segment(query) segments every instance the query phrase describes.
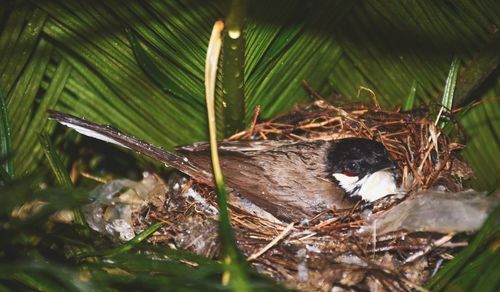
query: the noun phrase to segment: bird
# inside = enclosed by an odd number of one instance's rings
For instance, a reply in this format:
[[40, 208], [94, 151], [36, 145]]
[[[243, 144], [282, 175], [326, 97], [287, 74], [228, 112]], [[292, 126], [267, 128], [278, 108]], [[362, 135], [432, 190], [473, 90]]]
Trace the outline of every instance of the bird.
[[[291, 140], [229, 141], [221, 142], [218, 147], [223, 176], [232, 195], [241, 197], [283, 221], [300, 221], [310, 218], [327, 209], [339, 209], [351, 207], [360, 200], [369, 203], [398, 192], [396, 179], [397, 167], [382, 143], [373, 140], [361, 138], [344, 138], [335, 140], [295, 141]], [[188, 176], [198, 183], [214, 186], [209, 144], [205, 142], [200, 142], [190, 145], [178, 147], [175, 152], [166, 150], [124, 133], [108, 125], [102, 125], [71, 115], [49, 109], [49, 118], [75, 130], [84, 135], [127, 148], [174, 168]]]

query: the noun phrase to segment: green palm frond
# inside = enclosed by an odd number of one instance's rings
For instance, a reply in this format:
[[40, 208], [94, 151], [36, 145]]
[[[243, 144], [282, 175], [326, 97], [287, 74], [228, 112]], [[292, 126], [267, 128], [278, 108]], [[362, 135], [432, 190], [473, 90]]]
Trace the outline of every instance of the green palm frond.
[[[11, 177], [15, 182], [37, 169], [48, 169], [37, 137], [41, 131], [58, 138], [54, 123], [47, 120], [46, 109], [53, 108], [103, 123], [107, 123], [160, 146], [169, 147], [208, 139], [204, 97], [204, 62], [207, 44], [214, 21], [225, 17], [228, 7], [228, 1], [178, 0], [144, 1], [80, 1], [74, 0], [28, 1], [16, 0], [0, 4], [0, 102], [0, 142], [1, 188]], [[500, 2], [492, 0], [468, 1], [421, 1], [259, 0], [248, 2], [243, 73], [246, 113], [242, 120], [248, 126], [258, 104], [261, 109], [260, 118], [270, 118], [308, 100], [303, 85], [304, 79], [324, 97], [341, 94], [349, 101], [371, 102], [372, 97], [364, 92], [357, 96], [360, 86], [372, 89], [382, 107], [423, 107], [439, 109], [446, 79], [452, 60], [456, 58], [464, 67], [459, 73], [455, 100], [457, 105], [468, 109], [456, 115], [463, 125], [468, 138], [464, 155], [476, 172], [475, 188], [486, 190], [496, 189], [500, 180], [500, 112], [498, 66], [498, 34], [496, 30], [500, 25]], [[26, 272], [15, 276], [44, 286], [41, 274], [29, 277], [29, 269], [45, 269], [45, 265], [19, 267]], [[107, 280], [99, 269], [92, 271], [97, 279], [121, 287], [127, 280], [117, 275]], [[169, 281], [154, 281], [141, 273], [141, 281], [153, 281], [151, 285], [163, 285]], [[123, 264], [134, 260], [123, 255]], [[56, 287], [74, 287], [69, 282]], [[75, 275], [81, 271], [71, 270], [68, 277]], [[0, 264], [0, 269], [7, 270], [8, 266]]]
[[[33, 120], [28, 118], [29, 106], [38, 101], [44, 102], [34, 110], [42, 112], [47, 107], [55, 107], [98, 121], [111, 123], [147, 140], [167, 147], [206, 139], [206, 123], [203, 104], [203, 61], [211, 25], [215, 19], [223, 18], [224, 2], [188, 1], [116, 2], [42, 1], [31, 4], [16, 2], [3, 10], [6, 20], [2, 35], [2, 69], [4, 73], [1, 84], [12, 117], [24, 116], [12, 123], [15, 141], [16, 157], [29, 153], [30, 159], [16, 162], [21, 172], [41, 157], [39, 148], [31, 152], [34, 139], [23, 139], [22, 129], [27, 129], [31, 122], [45, 127], [39, 116]], [[304, 100], [303, 79], [326, 96], [334, 92], [356, 98], [359, 85], [374, 90], [383, 106], [403, 105], [414, 80], [419, 88], [415, 97], [417, 105], [437, 104], [451, 59], [456, 56], [465, 61], [487, 43], [493, 34], [492, 27], [500, 24], [496, 1], [481, 1], [475, 4], [460, 2], [453, 5], [446, 2], [392, 1], [381, 3], [371, 1], [347, 4], [342, 1], [258, 1], [250, 3], [246, 33], [245, 71], [246, 123], [250, 121], [255, 105], [261, 105], [261, 118], [269, 118]], [[163, 79], [155, 80], [138, 64], [133, 47], [126, 32], [127, 27], [136, 39], [136, 43], [148, 56]], [[363, 94], [360, 99], [369, 99]]]
[[[478, 105], [469, 111], [463, 114], [461, 121], [468, 135], [468, 143], [464, 151], [464, 156], [474, 169], [476, 179], [474, 183], [476, 188], [488, 190], [497, 189], [500, 185], [500, 180], [498, 175], [500, 172], [500, 122], [500, 99], [496, 98], [486, 98], [483, 103]], [[497, 91], [496, 97], [499, 96]]]

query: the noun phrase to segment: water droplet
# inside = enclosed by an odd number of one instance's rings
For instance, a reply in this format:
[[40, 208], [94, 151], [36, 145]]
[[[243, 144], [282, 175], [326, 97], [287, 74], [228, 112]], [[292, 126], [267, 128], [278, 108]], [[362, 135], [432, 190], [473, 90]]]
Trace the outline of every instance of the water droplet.
[[228, 34], [230, 38], [234, 39], [238, 39], [240, 37], [241, 33], [242, 32], [238, 29], [232, 29], [228, 31]]

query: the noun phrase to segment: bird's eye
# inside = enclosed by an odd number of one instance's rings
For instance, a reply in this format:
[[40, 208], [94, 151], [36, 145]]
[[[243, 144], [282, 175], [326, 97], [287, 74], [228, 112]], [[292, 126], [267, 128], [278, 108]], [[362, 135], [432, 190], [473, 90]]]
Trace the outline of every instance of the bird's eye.
[[345, 174], [349, 176], [355, 176], [359, 174], [360, 168], [359, 164], [356, 162], [349, 162], [349, 163], [345, 165], [344, 174]]

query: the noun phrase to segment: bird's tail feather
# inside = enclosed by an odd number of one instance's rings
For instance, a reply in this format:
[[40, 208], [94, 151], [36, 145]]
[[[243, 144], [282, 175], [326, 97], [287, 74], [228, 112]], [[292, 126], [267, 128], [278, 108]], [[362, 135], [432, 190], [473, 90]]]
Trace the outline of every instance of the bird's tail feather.
[[209, 185], [213, 185], [212, 174], [207, 172], [192, 164], [186, 157], [170, 152], [164, 150], [158, 147], [119, 131], [107, 125], [102, 125], [64, 113], [52, 110], [48, 110], [49, 117], [66, 126], [71, 128], [84, 135], [115, 144], [132, 150], [166, 164], [192, 177], [201, 182]]

